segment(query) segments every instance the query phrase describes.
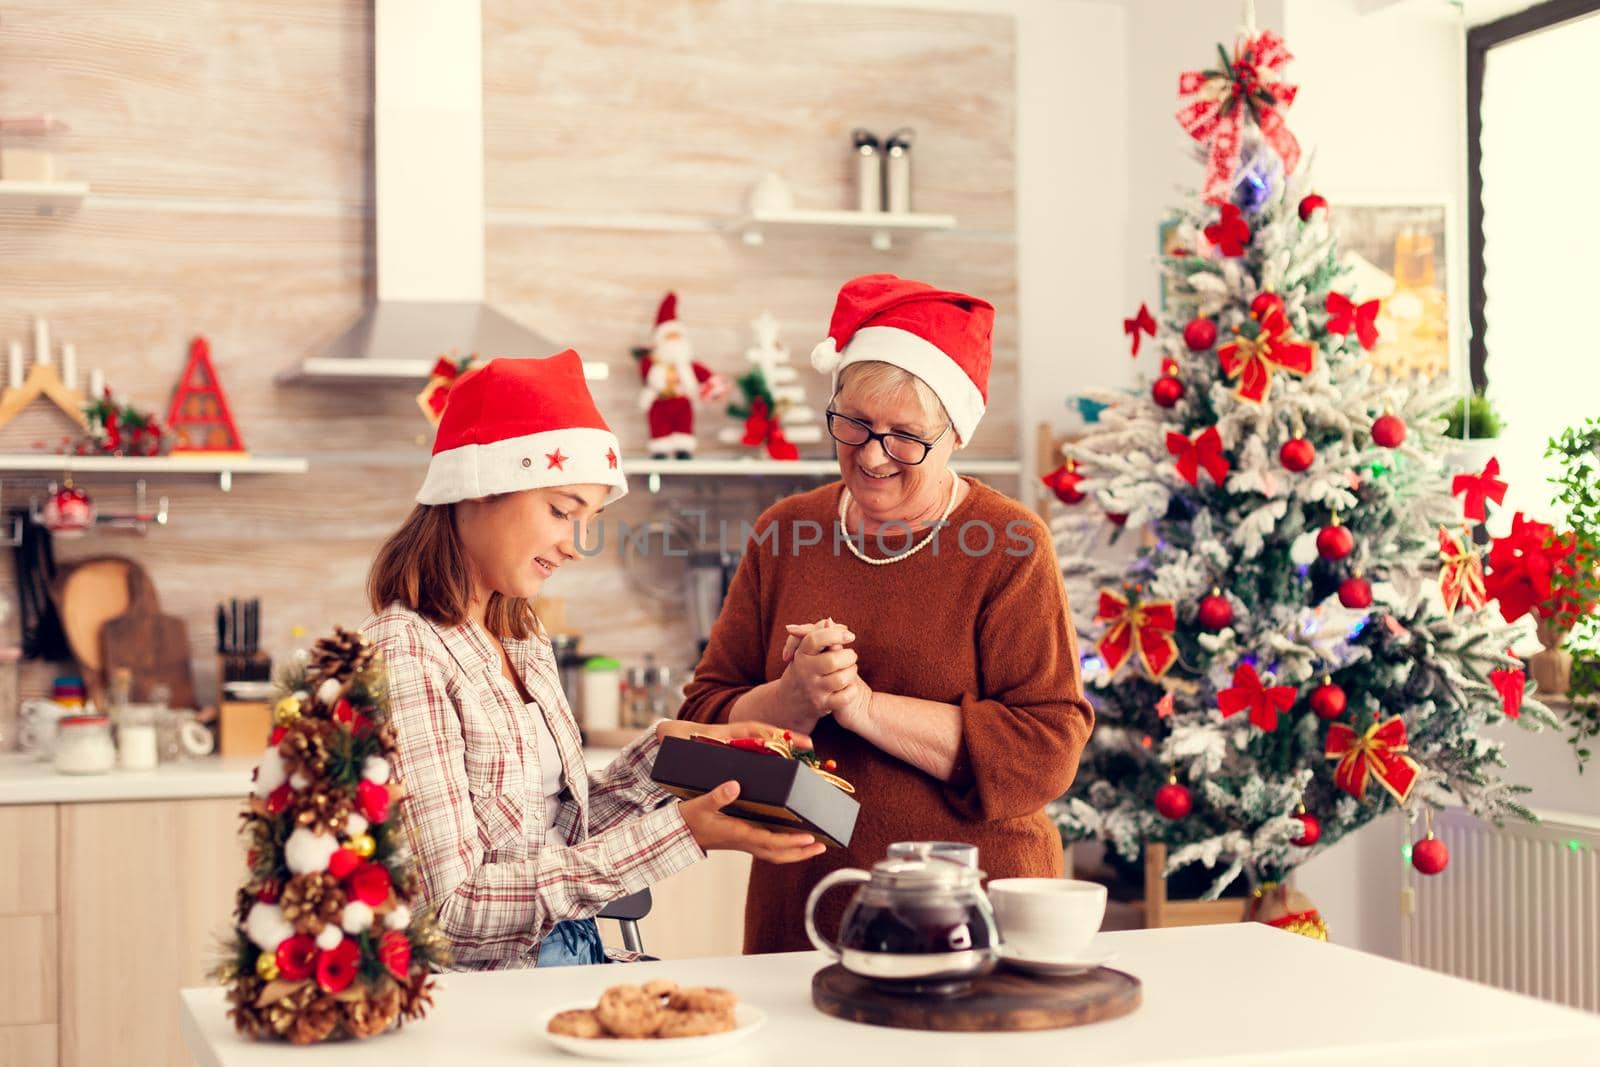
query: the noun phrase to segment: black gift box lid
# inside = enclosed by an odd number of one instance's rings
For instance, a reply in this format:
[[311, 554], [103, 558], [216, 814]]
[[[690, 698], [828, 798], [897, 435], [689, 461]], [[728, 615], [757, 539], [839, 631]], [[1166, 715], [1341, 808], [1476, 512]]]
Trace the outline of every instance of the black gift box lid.
[[850, 842], [860, 805], [856, 800], [800, 761], [736, 748], [728, 745], [670, 737], [662, 741], [652, 774], [653, 780], [680, 797], [693, 799], [730, 780], [740, 783], [740, 796], [724, 813], [736, 817], [781, 828], [810, 831], [831, 847], [844, 847]]

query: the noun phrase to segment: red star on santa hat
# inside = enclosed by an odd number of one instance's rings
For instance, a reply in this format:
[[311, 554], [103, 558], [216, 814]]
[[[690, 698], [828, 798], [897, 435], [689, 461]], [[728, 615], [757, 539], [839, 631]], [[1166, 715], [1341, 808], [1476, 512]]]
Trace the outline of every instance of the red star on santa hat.
[[614, 449], [608, 447], [606, 458], [610, 469], [616, 469], [618, 464], [618, 459]]
[[555, 452], [546, 454], [548, 465], [547, 469], [559, 469], [564, 470], [564, 463], [569, 457], [563, 456], [559, 447]]

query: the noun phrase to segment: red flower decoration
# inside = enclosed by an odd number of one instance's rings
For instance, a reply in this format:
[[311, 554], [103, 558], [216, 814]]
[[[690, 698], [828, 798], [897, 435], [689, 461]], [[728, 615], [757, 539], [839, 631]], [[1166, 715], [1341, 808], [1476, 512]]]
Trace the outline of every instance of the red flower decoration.
[[1515, 719], [1519, 717], [1526, 689], [1526, 678], [1524, 670], [1519, 667], [1497, 669], [1490, 672], [1490, 681], [1502, 698], [1504, 714], [1509, 718]]
[[318, 986], [326, 993], [337, 994], [350, 986], [356, 975], [359, 962], [359, 946], [352, 940], [346, 937], [337, 947], [318, 956], [316, 963], [316, 974]]
[[1277, 726], [1279, 713], [1288, 711], [1295, 702], [1297, 691], [1293, 686], [1266, 687], [1252, 665], [1247, 663], [1239, 666], [1234, 673], [1234, 687], [1218, 692], [1219, 706], [1225, 718], [1248, 710], [1251, 722], [1266, 732], [1273, 732]]
[[1251, 234], [1249, 225], [1236, 205], [1229, 203], [1223, 205], [1221, 219], [1203, 229], [1206, 239], [1226, 256], [1237, 256], [1242, 254]]
[[365, 818], [372, 824], [381, 824], [389, 818], [391, 797], [387, 787], [364, 779], [357, 785], [357, 798]]
[[1203, 467], [1220, 486], [1232, 467], [1222, 453], [1222, 445], [1219, 430], [1214, 426], [1201, 431], [1192, 439], [1175, 431], [1168, 431], [1167, 446], [1170, 453], [1175, 456], [1178, 473], [1192, 486], [1198, 486], [1198, 470]]
[[328, 871], [336, 880], [343, 881], [363, 863], [362, 858], [355, 852], [348, 848], [339, 848], [330, 857]]
[[310, 976], [318, 954], [314, 939], [309, 935], [302, 934], [289, 937], [279, 944], [274, 954], [281, 978], [290, 981], [300, 981]]
[[1142, 338], [1141, 333], [1154, 337], [1156, 333], [1157, 324], [1145, 304], [1141, 303], [1136, 316], [1132, 318], [1124, 318], [1123, 323], [1124, 332], [1132, 339], [1131, 354], [1134, 358], [1138, 355]]
[[353, 871], [348, 880], [349, 888], [352, 896], [361, 902], [375, 908], [384, 903], [390, 894], [391, 888], [391, 881], [388, 869], [381, 864], [373, 862], [364, 862]]
[[379, 941], [378, 956], [383, 965], [394, 978], [404, 981], [408, 973], [411, 955], [411, 944], [403, 932], [395, 930], [385, 931]]
[[1481, 523], [1487, 519], [1486, 501], [1491, 500], [1498, 505], [1503, 503], [1508, 486], [1498, 478], [1500, 467], [1497, 458], [1491, 457], [1480, 474], [1458, 474], [1452, 480], [1452, 495], [1465, 495], [1463, 503], [1464, 517]]
[[1325, 307], [1330, 316], [1326, 324], [1327, 332], [1344, 335], [1355, 332], [1363, 349], [1371, 350], [1375, 345], [1379, 336], [1375, 321], [1380, 305], [1376, 299], [1356, 304], [1342, 294], [1330, 292], [1326, 298]]
[[1526, 519], [1521, 512], [1516, 512], [1510, 535], [1493, 540], [1488, 556], [1489, 572], [1485, 575], [1484, 586], [1489, 596], [1498, 600], [1503, 618], [1509, 623], [1533, 610], [1542, 618], [1548, 618], [1562, 609], [1552, 597], [1552, 579], [1555, 575], [1570, 576], [1576, 572], [1570, 558], [1574, 547], [1571, 537], [1558, 537], [1550, 525]]

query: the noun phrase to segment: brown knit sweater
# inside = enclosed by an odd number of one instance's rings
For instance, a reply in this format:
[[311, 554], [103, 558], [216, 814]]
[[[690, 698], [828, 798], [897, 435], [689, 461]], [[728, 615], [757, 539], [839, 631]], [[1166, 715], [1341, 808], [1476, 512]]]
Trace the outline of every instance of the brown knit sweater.
[[[1019, 502], [969, 478], [970, 490], [934, 543], [904, 561], [876, 567], [857, 559], [842, 542], [834, 549], [841, 482], [785, 499], [762, 515], [690, 686], [679, 717], [705, 722], [724, 722], [735, 700], [752, 687], [781, 677], [785, 625], [831, 618], [852, 628], [862, 678], [874, 691], [960, 705], [962, 736], [954, 777], [946, 784], [875, 747], [827, 717], [811, 732], [820, 755], [838, 760], [838, 773], [855, 784], [861, 809], [851, 846], [793, 866], [754, 863], [747, 898], [744, 951], [757, 953], [808, 949], [802, 914], [809, 891], [825, 874], [846, 866], [870, 868], [896, 840], [952, 840], [974, 843], [989, 877], [1060, 876], [1063, 852], [1058, 835], [1043, 809], [1070, 785], [1092, 725], [1092, 709], [1082, 694], [1076, 640], [1047, 527]], [[832, 937], [850, 893], [831, 892], [818, 910], [819, 928]], [[994, 533], [994, 549], [980, 555], [987, 537], [980, 526], [967, 529], [963, 553], [956, 537], [969, 522], [984, 522]], [[891, 553], [907, 543], [892, 530], [883, 539]], [[821, 543], [796, 549], [796, 541], [815, 540], [821, 529]], [[882, 556], [869, 536], [866, 553]]]

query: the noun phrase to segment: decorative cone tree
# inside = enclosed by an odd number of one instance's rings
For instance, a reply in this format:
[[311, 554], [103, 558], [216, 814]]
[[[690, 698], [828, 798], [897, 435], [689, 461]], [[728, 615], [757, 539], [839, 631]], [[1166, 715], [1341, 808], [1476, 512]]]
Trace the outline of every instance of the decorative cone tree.
[[276, 706], [270, 744], [255, 772], [253, 789], [242, 817], [248, 843], [249, 876], [238, 892], [230, 951], [216, 975], [229, 989], [230, 1013], [239, 1031], [259, 1039], [279, 1037], [304, 1045], [343, 1035], [361, 1039], [384, 1031], [399, 1020], [420, 1018], [431, 1001], [431, 970], [446, 963], [446, 946], [428, 914], [416, 904], [418, 883], [398, 815], [404, 789], [392, 777], [394, 742], [387, 709], [387, 688], [380, 658], [364, 637], [341, 629], [316, 644], [304, 669], [283, 680], [285, 694]]
[[1550, 722], [1549, 711], [1525, 693], [1521, 662], [1507, 651], [1516, 633], [1485, 607], [1482, 570], [1443, 465], [1442, 412], [1451, 396], [1373, 382], [1365, 352], [1376, 341], [1376, 303], [1357, 304], [1343, 294], [1326, 201], [1311, 192], [1284, 114], [1296, 90], [1282, 79], [1289, 55], [1280, 38], [1247, 26], [1219, 68], [1182, 75], [1180, 121], [1200, 144], [1207, 169], [1204, 192], [1187, 203], [1165, 275], [1177, 312], [1158, 325], [1144, 308], [1123, 327], [1175, 383], [1153, 393], [1099, 395], [1110, 404], [1086, 435], [1063, 450], [1086, 492], [1144, 543], [1132, 562], [1062, 557], [1067, 581], [1097, 613], [1085, 623], [1086, 680], [1099, 717], [1075, 787], [1054, 809], [1065, 839], [1100, 838], [1131, 862], [1153, 841], [1168, 846], [1168, 873], [1199, 863], [1212, 870], [1208, 899], [1238, 880], [1282, 898], [1257, 915], [1304, 932], [1326, 932], [1313, 908], [1277, 887], [1297, 864], [1398, 804], [1414, 819], [1423, 808], [1456, 803], [1488, 817], [1531, 816], [1497, 774], [1500, 747], [1480, 730], [1518, 716], [1523, 727]]

